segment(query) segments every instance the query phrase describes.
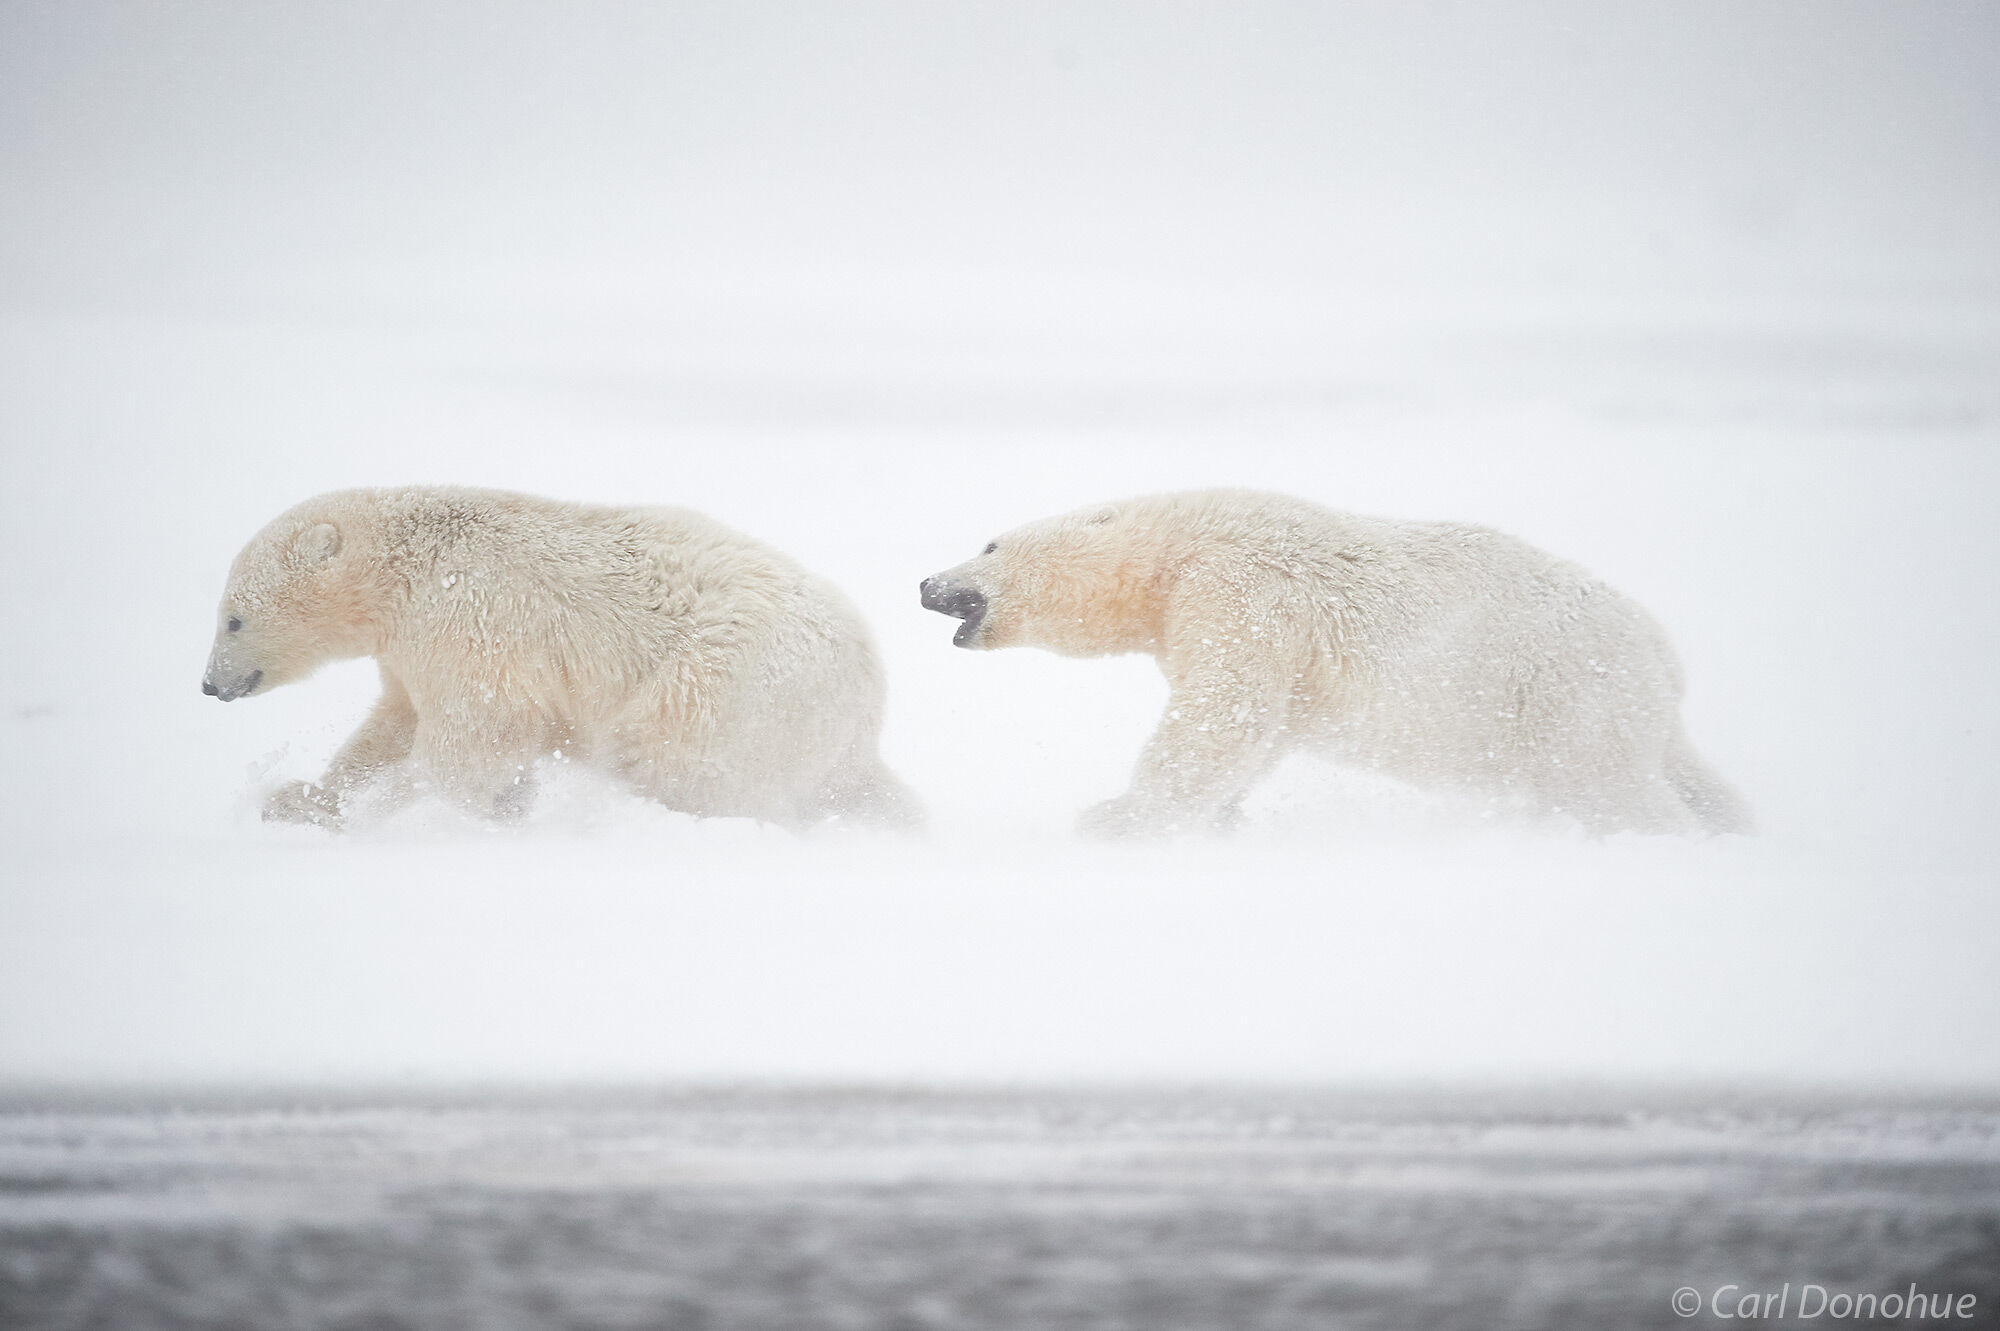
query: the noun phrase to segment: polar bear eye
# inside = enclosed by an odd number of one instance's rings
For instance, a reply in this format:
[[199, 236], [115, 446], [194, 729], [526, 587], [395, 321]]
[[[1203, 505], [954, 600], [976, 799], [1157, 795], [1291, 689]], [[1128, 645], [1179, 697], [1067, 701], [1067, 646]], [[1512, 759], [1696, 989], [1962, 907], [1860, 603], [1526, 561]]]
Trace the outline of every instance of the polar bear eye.
[[997, 552], [997, 542], [989, 542], [982, 552], [983, 555], [989, 555]]
[[242, 627], [242, 622], [239, 618], [231, 616], [227, 622], [227, 632], [234, 633], [239, 631]]

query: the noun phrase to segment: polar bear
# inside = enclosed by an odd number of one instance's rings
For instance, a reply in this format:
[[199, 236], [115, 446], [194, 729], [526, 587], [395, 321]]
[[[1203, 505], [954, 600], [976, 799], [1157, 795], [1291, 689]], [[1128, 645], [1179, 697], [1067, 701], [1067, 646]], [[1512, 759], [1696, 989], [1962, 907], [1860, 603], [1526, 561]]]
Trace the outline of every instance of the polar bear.
[[228, 577], [202, 691], [226, 702], [300, 679], [327, 661], [368, 656], [378, 661], [383, 690], [371, 713], [317, 782], [279, 789], [265, 805], [266, 818], [339, 825], [344, 807], [367, 786], [383, 786], [392, 801], [416, 774], [464, 806], [496, 816], [522, 812], [532, 793], [532, 764], [555, 753], [612, 773], [672, 808], [700, 815], [746, 816], [796, 827], [832, 815], [896, 825], [917, 821], [918, 807], [876, 752], [884, 701], [883, 674], [862, 618], [837, 590], [773, 550], [688, 509], [597, 507], [460, 487], [344, 490], [307, 500], [271, 521], [238, 555]]
[[1286, 752], [1306, 749], [1431, 788], [1460, 787], [1523, 810], [1569, 813], [1594, 831], [1748, 831], [1748, 809], [1691, 748], [1680, 723], [1681, 668], [1662, 630], [1639, 606], [1577, 567], [1494, 530], [1458, 524], [1382, 520], [1338, 512], [1283, 495], [1219, 489], [1131, 499], [1032, 523], [991, 541], [979, 555], [920, 584], [923, 606], [962, 620], [953, 642], [976, 650], [1025, 645], [1076, 656], [1147, 652], [1158, 660], [1171, 689], [1165, 714], [1143, 752], [1130, 790], [1085, 814], [1085, 829], [1106, 834], [1228, 825], [1248, 789]]

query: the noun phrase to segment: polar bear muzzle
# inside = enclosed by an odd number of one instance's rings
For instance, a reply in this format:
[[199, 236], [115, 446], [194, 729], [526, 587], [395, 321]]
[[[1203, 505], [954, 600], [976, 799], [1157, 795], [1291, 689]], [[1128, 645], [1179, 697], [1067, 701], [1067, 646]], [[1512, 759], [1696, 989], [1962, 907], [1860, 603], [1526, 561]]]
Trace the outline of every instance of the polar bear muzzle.
[[254, 669], [246, 675], [219, 686], [212, 678], [204, 678], [202, 689], [204, 695], [215, 697], [224, 702], [229, 702], [252, 693], [261, 682], [264, 672], [260, 669]]
[[923, 608], [963, 620], [952, 641], [957, 646], [969, 648], [988, 611], [988, 602], [985, 594], [973, 587], [953, 582], [941, 575], [924, 580], [919, 586]]

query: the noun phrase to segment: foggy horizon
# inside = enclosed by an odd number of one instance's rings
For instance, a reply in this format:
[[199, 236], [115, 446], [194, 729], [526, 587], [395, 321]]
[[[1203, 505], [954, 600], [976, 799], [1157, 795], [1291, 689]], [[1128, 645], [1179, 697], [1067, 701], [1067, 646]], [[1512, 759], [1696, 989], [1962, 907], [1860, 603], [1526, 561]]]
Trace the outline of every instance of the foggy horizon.
[[896, 323], [975, 334], [984, 320], [1144, 320], [1183, 302], [1226, 318], [1231, 303], [1310, 328], [1404, 299], [1454, 315], [1506, 315], [1509, 302], [1603, 315], [1635, 299], [1673, 306], [1991, 301], [2000, 277], [1989, 225], [2000, 212], [1990, 77], [2000, 25], [1988, 6], [1706, 5], [1600, 13], [1554, 6], [1025, 6], [992, 13], [925, 6], [738, 6], [482, 7], [479, 23], [450, 7], [17, 5], [10, 8], [0, 107], [5, 291], [35, 306], [392, 318], [569, 314], [672, 324], [705, 320]]

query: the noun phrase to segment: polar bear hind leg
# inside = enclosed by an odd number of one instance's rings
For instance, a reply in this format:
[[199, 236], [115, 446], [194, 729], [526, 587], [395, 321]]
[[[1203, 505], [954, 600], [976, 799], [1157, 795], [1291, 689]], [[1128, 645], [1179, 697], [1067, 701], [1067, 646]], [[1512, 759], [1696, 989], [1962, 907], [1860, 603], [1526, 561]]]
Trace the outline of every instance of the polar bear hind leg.
[[1744, 798], [1700, 758], [1677, 724], [1663, 756], [1666, 779], [1704, 828], [1711, 833], [1752, 834], [1755, 829], [1754, 819]]
[[876, 755], [873, 737], [854, 746], [807, 801], [801, 815], [806, 823], [825, 818], [896, 828], [913, 828], [924, 822], [921, 803]]

